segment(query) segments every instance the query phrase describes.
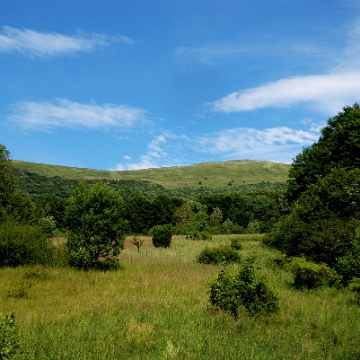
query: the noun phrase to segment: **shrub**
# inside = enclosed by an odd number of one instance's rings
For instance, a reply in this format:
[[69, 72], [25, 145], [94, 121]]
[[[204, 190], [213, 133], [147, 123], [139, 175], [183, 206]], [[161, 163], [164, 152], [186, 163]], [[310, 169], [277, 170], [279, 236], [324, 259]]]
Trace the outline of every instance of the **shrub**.
[[341, 275], [343, 283], [346, 285], [347, 284], [355, 277], [356, 277], [360, 278], [360, 258], [359, 254], [354, 253], [356, 254], [349, 255], [339, 258], [337, 263], [335, 264], [335, 268], [337, 272]]
[[124, 231], [125, 223], [122, 219], [124, 214], [124, 204], [120, 196], [107, 185], [103, 183], [98, 183], [92, 187], [87, 187], [83, 184], [79, 185], [73, 197], [69, 199], [66, 209], [65, 216], [65, 223], [71, 233], [67, 243], [69, 254], [69, 264], [80, 269], [97, 268], [105, 268], [110, 264], [116, 264], [118, 255], [123, 247], [124, 239]]
[[18, 350], [19, 346], [19, 337], [17, 327], [15, 323], [15, 317], [13, 313], [4, 317], [0, 312], [0, 360], [7, 360], [13, 358], [16, 354]]
[[262, 224], [261, 223], [259, 220], [251, 220], [248, 225], [246, 229], [246, 232], [250, 234], [261, 233]]
[[242, 250], [243, 247], [241, 243], [241, 238], [232, 238], [231, 241], [231, 245], [230, 243], [231, 248], [232, 248], [236, 250]]
[[186, 235], [187, 240], [188, 239], [197, 240], [212, 240], [212, 237], [210, 233], [206, 231], [195, 231], [191, 233]]
[[354, 292], [356, 297], [356, 301], [359, 305], [360, 303], [360, 278], [356, 278], [358, 277], [354, 278], [353, 279], [349, 285], [350, 290]]
[[45, 235], [40, 227], [22, 224], [17, 223], [13, 221], [8, 221], [0, 224], [0, 266], [8, 266], [15, 267], [20, 265], [35, 264], [51, 264], [54, 248]]
[[300, 289], [310, 289], [319, 287], [324, 286], [331, 286], [339, 284], [340, 279], [339, 275], [335, 271], [331, 269], [325, 264], [319, 264], [312, 262], [308, 261], [304, 258], [293, 258], [288, 266], [289, 270], [295, 275], [294, 284], [295, 288]]
[[234, 317], [238, 316], [239, 312], [245, 311], [251, 315], [258, 313], [272, 313], [278, 310], [278, 299], [263, 281], [259, 281], [256, 279], [252, 257], [244, 261], [243, 265], [237, 274], [232, 275], [225, 268], [220, 272], [215, 281], [211, 284], [210, 291], [210, 296], [209, 300], [212, 306], [219, 309], [230, 311]]
[[239, 263], [241, 260], [241, 258], [237, 251], [229, 246], [221, 246], [217, 247], [208, 248], [207, 246], [197, 257], [197, 261], [200, 263], [207, 264], [232, 263], [230, 262]]
[[172, 236], [171, 227], [170, 225], [156, 225], [158, 226], [154, 226], [151, 230], [152, 238], [153, 245], [156, 247], [161, 247], [165, 248], [170, 247], [171, 243]]

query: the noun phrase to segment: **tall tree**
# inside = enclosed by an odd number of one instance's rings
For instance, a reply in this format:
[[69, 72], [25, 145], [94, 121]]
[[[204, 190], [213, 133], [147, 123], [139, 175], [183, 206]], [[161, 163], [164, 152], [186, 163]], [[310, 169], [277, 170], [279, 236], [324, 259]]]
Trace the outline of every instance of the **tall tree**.
[[352, 106], [347, 106], [335, 116], [329, 119], [326, 127], [321, 130], [321, 135], [318, 142], [304, 149], [303, 152], [297, 155], [292, 164], [289, 174], [288, 188], [286, 192], [287, 199], [292, 203], [312, 184], [316, 183], [318, 179], [324, 177], [334, 168], [343, 168], [347, 170], [355, 169], [360, 167], [360, 105], [356, 103]]
[[68, 242], [70, 257], [70, 265], [82, 268], [97, 267], [102, 259], [115, 260], [123, 247], [124, 237], [124, 229], [125, 225], [123, 220], [124, 214], [124, 205], [122, 200], [119, 195], [105, 184], [100, 182], [91, 187], [86, 187], [83, 183], [79, 184], [74, 196], [70, 198], [65, 211], [65, 223], [71, 232]]
[[0, 207], [4, 208], [12, 203], [13, 197], [17, 189], [16, 184], [14, 173], [12, 165], [10, 158], [10, 153], [4, 145], [0, 144]]

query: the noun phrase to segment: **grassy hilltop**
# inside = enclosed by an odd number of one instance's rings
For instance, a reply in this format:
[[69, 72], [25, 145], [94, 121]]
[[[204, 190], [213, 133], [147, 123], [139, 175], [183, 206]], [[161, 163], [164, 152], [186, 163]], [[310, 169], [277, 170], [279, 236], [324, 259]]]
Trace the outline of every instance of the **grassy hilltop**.
[[288, 179], [289, 164], [262, 161], [240, 160], [224, 162], [204, 163], [194, 164], [189, 166], [171, 167], [139, 170], [117, 171], [109, 171], [42, 164], [13, 160], [13, 164], [14, 168], [19, 170], [37, 173], [38, 175], [50, 177], [58, 176], [66, 179], [81, 180], [126, 180], [149, 181], [159, 184], [168, 189], [172, 189], [181, 188], [185, 186], [197, 186], [202, 185], [208, 187], [219, 187], [231, 185], [238, 186], [245, 184], [255, 184], [263, 182], [284, 182]]

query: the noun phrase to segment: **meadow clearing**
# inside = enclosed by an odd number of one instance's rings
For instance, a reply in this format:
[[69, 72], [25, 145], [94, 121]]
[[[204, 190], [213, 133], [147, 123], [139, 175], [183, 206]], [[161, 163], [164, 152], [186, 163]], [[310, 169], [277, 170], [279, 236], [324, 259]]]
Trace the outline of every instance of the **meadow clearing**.
[[[121, 268], [116, 271], [81, 271], [68, 267], [36, 267], [0, 268], [0, 311], [3, 315], [14, 311], [20, 334], [23, 358], [30, 359], [254, 359], [360, 359], [360, 306], [355, 302], [353, 294], [347, 289], [325, 288], [308, 291], [295, 290], [292, 285], [293, 275], [279, 267], [275, 259], [279, 258], [280, 252], [263, 246], [261, 241], [262, 235], [219, 235], [208, 241], [194, 241], [174, 236], [170, 248], [153, 248], [150, 237], [142, 237], [143, 243], [139, 253], [129, 236], [120, 257]], [[229, 244], [232, 237], [240, 237], [243, 248], [240, 253], [243, 258], [250, 254], [254, 256], [257, 276], [263, 278], [279, 299], [280, 310], [272, 315], [260, 315], [252, 317], [244, 313], [235, 318], [223, 311], [212, 309], [209, 302], [209, 285], [223, 267], [216, 265], [201, 265], [196, 260], [196, 256], [206, 247]], [[230, 271], [235, 271], [239, 265], [229, 265]]]

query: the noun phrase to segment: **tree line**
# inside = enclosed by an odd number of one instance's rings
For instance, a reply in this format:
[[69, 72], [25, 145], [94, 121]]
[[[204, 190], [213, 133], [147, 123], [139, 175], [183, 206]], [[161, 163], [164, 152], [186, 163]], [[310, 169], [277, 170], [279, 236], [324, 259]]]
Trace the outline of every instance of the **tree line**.
[[[10, 152], [2, 144], [0, 148], [1, 158], [0, 162], [1, 176], [0, 201], [0, 231], [3, 236], [0, 245], [2, 264], [21, 263], [19, 253], [10, 261], [11, 241], [14, 247], [19, 248], [26, 243], [34, 243], [37, 235], [41, 240], [41, 247], [45, 249], [45, 239], [54, 235], [55, 231], [69, 235], [68, 250], [71, 258], [70, 263], [89, 266], [92, 260], [116, 258], [123, 246], [124, 236], [128, 234], [151, 234], [157, 226], [169, 226], [172, 234], [181, 234], [193, 238], [208, 238], [212, 234], [256, 232], [263, 232], [268, 230], [280, 216], [282, 209], [283, 196], [281, 191], [259, 191], [252, 193], [232, 193], [208, 194], [200, 196], [195, 200], [184, 197], [169, 196], [164, 190], [154, 196], [154, 189], [162, 190], [162, 186], [145, 182], [127, 181], [92, 181], [80, 182], [54, 177], [47, 183], [52, 190], [58, 190], [55, 194], [44, 186], [44, 177], [24, 172], [14, 171], [10, 158]], [[43, 192], [42, 197], [36, 197], [34, 202], [29, 194], [21, 191], [18, 183], [31, 178], [27, 186]], [[30, 253], [35, 254], [34, 248]]]

